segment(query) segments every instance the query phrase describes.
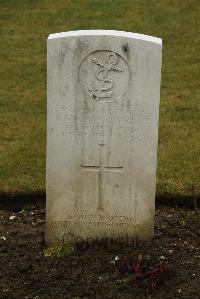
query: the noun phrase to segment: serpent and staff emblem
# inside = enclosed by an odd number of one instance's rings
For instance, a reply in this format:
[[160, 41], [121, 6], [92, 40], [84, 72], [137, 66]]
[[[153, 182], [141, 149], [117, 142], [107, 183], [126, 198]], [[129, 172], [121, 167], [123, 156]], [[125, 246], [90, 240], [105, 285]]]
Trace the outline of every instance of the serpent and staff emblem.
[[97, 101], [103, 100], [111, 97], [113, 93], [114, 82], [110, 76], [111, 71], [112, 72], [122, 72], [123, 70], [117, 66], [119, 59], [115, 52], [109, 52], [105, 60], [97, 58], [92, 58], [91, 61], [98, 66], [98, 67], [95, 73], [96, 82], [93, 81], [90, 88], [88, 90], [90, 94], [91, 97]]

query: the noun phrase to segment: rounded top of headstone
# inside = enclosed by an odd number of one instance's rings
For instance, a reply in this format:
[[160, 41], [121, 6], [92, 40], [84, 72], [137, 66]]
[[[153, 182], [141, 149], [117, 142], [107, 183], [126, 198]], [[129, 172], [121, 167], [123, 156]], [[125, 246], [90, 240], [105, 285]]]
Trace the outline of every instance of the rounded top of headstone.
[[147, 35], [129, 32], [113, 30], [78, 30], [74, 31], [71, 31], [58, 33], [50, 34], [48, 38], [48, 40], [59, 38], [75, 37], [80, 36], [109, 36], [124, 37], [129, 38], [146, 41], [158, 44], [158, 45], [162, 45], [162, 39], [155, 37], [154, 37]]

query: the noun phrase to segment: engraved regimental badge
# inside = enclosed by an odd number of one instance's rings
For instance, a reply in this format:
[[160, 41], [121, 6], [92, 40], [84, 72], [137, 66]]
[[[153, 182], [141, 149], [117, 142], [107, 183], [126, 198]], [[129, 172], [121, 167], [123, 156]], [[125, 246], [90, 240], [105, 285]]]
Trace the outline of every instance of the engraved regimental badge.
[[125, 92], [128, 88], [129, 80], [129, 71], [128, 66], [124, 59], [119, 55], [115, 52], [102, 50], [94, 52], [88, 55], [82, 62], [79, 69], [79, 79], [82, 86], [84, 90], [90, 98], [96, 101], [107, 101], [107, 102], [119, 99]]

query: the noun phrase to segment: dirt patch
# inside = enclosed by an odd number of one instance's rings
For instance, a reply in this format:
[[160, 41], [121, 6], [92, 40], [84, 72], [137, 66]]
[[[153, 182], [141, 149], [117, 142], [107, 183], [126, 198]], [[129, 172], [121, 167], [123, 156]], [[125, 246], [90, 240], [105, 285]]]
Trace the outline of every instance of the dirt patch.
[[155, 238], [148, 244], [138, 244], [137, 249], [131, 244], [123, 244], [111, 242], [105, 242], [89, 244], [79, 244], [72, 255], [60, 258], [44, 257], [43, 252], [45, 247], [44, 238], [45, 209], [27, 206], [21, 211], [0, 210], [0, 298], [40, 299], [51, 298], [116, 298], [147, 298], [145, 288], [135, 288], [133, 274], [125, 271], [120, 271], [116, 257], [138, 257], [140, 253], [144, 256], [150, 256], [151, 261], [160, 259], [173, 270], [156, 286], [151, 298], [200, 298], [200, 213], [196, 211], [186, 210], [179, 208], [162, 207], [156, 210]]

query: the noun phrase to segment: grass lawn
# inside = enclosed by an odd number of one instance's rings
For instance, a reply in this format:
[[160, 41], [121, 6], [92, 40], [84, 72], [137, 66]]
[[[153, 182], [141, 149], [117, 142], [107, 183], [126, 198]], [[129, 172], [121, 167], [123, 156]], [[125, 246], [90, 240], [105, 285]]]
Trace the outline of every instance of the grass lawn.
[[0, 0], [0, 33], [1, 37], [0, 48], [0, 192], [37, 192], [45, 189], [45, 154], [46, 132], [46, 39], [50, 33], [81, 29], [114, 29], [141, 33], [161, 37], [163, 41], [163, 60], [158, 155], [157, 192], [161, 194], [167, 193], [183, 195], [200, 194], [200, 60], [199, 56], [200, 32], [200, 0], [78, 0]]

